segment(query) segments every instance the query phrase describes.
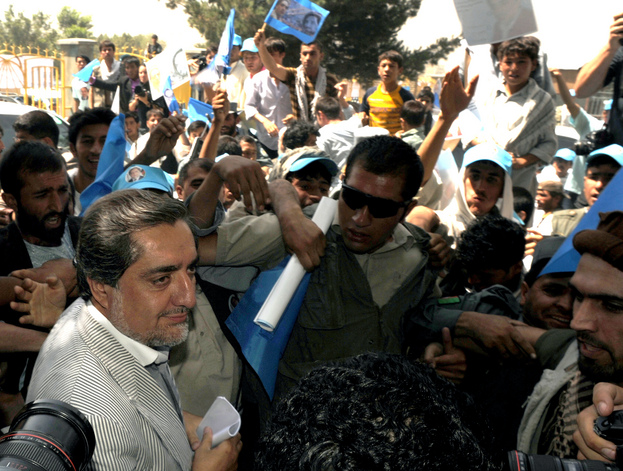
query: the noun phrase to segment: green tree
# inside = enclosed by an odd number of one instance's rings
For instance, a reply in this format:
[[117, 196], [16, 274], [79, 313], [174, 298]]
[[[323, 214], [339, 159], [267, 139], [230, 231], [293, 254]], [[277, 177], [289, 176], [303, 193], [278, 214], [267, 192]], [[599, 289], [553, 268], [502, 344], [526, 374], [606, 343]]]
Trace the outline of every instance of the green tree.
[[56, 42], [59, 37], [58, 32], [52, 28], [49, 16], [39, 12], [32, 16], [32, 18], [28, 18], [22, 13], [16, 14], [11, 4], [4, 13], [4, 21], [0, 21], [0, 43], [4, 43], [11, 45], [38, 47], [41, 51], [46, 50], [57, 50]]
[[67, 38], [95, 38], [91, 30], [93, 26], [91, 22], [92, 20], [91, 16], [82, 16], [78, 11], [65, 5], [57, 16], [57, 20], [61, 31], [62, 37]]
[[[134, 48], [134, 52], [142, 55], [148, 44], [151, 38], [151, 34], [134, 35], [134, 36], [124, 32], [123, 34], [110, 36], [104, 35], [100, 35], [97, 39], [98, 43], [107, 39], [113, 42], [115, 45], [117, 52], [122, 51], [125, 47], [128, 53], [132, 52], [132, 48]], [[162, 41], [158, 41], [165, 49], [166, 43]], [[94, 56], [98, 58], [99, 52]]]
[[[355, 3], [342, 0], [315, 0], [315, 2], [330, 12], [318, 36], [325, 53], [324, 64], [328, 70], [343, 78], [356, 78], [366, 87], [377, 79], [377, 60], [380, 53], [391, 49], [399, 51], [404, 56], [404, 75], [413, 78], [423, 71], [426, 64], [434, 63], [448, 55], [459, 43], [458, 38], [449, 39], [444, 38], [424, 49], [410, 50], [397, 38], [397, 34], [408, 18], [416, 16], [422, 0], [359, 0]], [[200, 32], [206, 39], [208, 44], [218, 44], [230, 9], [236, 8], [235, 30], [242, 38], [251, 37], [262, 24], [274, 0], [166, 0], [166, 6], [172, 9], [180, 7], [189, 17], [189, 24]], [[288, 45], [285, 65], [298, 66], [300, 41], [292, 36], [282, 34], [270, 28], [266, 34], [283, 38]]]

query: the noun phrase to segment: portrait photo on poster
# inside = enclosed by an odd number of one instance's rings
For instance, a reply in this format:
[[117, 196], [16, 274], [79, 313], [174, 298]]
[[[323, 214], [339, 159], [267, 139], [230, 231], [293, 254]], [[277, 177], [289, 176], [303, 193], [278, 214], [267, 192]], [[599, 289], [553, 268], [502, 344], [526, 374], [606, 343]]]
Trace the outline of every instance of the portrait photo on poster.
[[308, 0], [276, 0], [264, 21], [275, 29], [283, 33], [292, 35], [298, 38], [305, 43], [309, 43], [315, 40], [329, 12]]

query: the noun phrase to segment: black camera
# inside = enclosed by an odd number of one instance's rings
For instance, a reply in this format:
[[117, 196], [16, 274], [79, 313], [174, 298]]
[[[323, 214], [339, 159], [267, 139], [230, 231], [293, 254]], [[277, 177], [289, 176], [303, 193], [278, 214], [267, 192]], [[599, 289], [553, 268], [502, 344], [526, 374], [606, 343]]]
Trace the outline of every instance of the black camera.
[[594, 428], [596, 433], [605, 439], [613, 443], [617, 446], [616, 458], [616, 464], [593, 460], [585, 460], [563, 459], [551, 456], [527, 454], [516, 450], [508, 452], [508, 470], [513, 471], [612, 471], [623, 470], [623, 410], [621, 411], [616, 411], [608, 417], [599, 417], [595, 422]]
[[589, 133], [584, 140], [575, 142], [574, 145], [574, 150], [577, 155], [588, 155], [595, 150], [600, 149], [614, 143], [615, 142], [613, 134], [604, 128], [600, 130]]
[[143, 86], [137, 85], [134, 90], [135, 95], [139, 96], [140, 97], [146, 97], [147, 95], [147, 91], [142, 87]]
[[95, 446], [95, 437], [93, 429], [85, 416], [77, 409], [61, 401], [43, 399], [26, 404], [14, 419], [8, 433], [0, 437], [0, 470], [9, 469], [17, 469], [31, 471], [73, 471], [85, 469], [91, 459]]
[[196, 55], [191, 58], [197, 61], [196, 62], [199, 71], [203, 70], [208, 64], [206, 55]]

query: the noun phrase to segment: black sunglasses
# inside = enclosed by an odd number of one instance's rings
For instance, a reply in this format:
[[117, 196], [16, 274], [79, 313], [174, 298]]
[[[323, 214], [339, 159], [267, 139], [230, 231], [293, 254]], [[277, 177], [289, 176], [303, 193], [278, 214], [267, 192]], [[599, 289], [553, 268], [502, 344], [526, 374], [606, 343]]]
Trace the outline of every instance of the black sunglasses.
[[342, 183], [342, 189], [341, 194], [343, 199], [347, 206], [354, 210], [367, 206], [371, 215], [376, 218], [394, 217], [401, 208], [406, 208], [412, 201], [398, 202], [392, 200], [373, 196]]

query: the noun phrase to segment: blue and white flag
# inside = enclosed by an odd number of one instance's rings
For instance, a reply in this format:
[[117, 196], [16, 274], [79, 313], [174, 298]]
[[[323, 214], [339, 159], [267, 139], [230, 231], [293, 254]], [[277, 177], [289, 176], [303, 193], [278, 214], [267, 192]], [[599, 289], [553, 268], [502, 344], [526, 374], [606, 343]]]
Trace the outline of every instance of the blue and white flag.
[[100, 61], [97, 59], [90, 61], [82, 70], [72, 75], [76, 77], [81, 81], [87, 83], [89, 80], [95, 67], [100, 65]]
[[283, 33], [293, 35], [303, 42], [307, 44], [315, 40], [326, 18], [330, 12], [308, 0], [275, 0], [275, 1], [265, 20], [266, 24]]
[[231, 70], [230, 63], [231, 51], [233, 44], [235, 33], [234, 27], [235, 9], [232, 8], [226, 23], [225, 28], [220, 41], [217, 53], [207, 67], [195, 76], [195, 82], [200, 83], [216, 83], [224, 75], [228, 75]]
[[[210, 123], [214, 116], [212, 105], [202, 102], [191, 97], [188, 104], [188, 111], [187, 115], [191, 123], [198, 120]], [[209, 119], [205, 116], [209, 114]]]
[[180, 107], [172, 89], [171, 81], [171, 77], [169, 75], [165, 81], [164, 86], [162, 91], [165, 101], [167, 104], [168, 108], [171, 113], [175, 112], [180, 113]]
[[95, 181], [82, 192], [80, 198], [82, 209], [80, 216], [84, 216], [85, 211], [89, 208], [90, 205], [100, 198], [112, 192], [113, 185], [117, 178], [123, 173], [126, 144], [125, 133], [125, 118], [123, 114], [119, 114], [111, 122], [103, 149], [100, 155]]
[[280, 322], [272, 332], [263, 329], [254, 322], [255, 315], [259, 312], [271, 291], [284, 270], [290, 258], [286, 257], [277, 267], [262, 272], [247, 291], [226, 321], [227, 326], [238, 341], [246, 359], [258, 375], [269, 397], [273, 399], [279, 362], [285, 350], [304, 298], [310, 278], [311, 273], [306, 273], [281, 318]]
[[613, 179], [609, 182], [608, 186], [604, 189], [597, 200], [581, 220], [578, 225], [568, 237], [541, 272], [541, 276], [546, 274], [553, 273], [575, 272], [581, 256], [573, 246], [573, 238], [577, 232], [587, 229], [596, 229], [599, 223], [599, 213], [602, 212], [618, 211], [623, 210], [623, 171], [618, 171]]

